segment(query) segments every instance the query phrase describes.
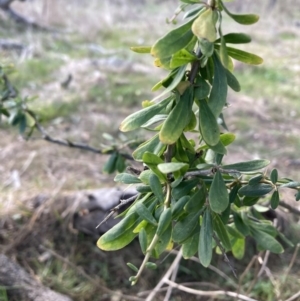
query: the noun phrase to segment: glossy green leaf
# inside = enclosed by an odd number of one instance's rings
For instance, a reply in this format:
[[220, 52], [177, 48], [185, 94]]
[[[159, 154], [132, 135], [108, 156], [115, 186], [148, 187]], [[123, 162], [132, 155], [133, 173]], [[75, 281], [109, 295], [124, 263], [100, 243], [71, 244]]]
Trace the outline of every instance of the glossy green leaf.
[[226, 7], [222, 2], [221, 0], [220, 2], [222, 7], [227, 14], [234, 20], [238, 23], [244, 25], [250, 25], [255, 23], [258, 22], [259, 18], [259, 16], [255, 14], [232, 14]]
[[235, 91], [238, 92], [241, 90], [241, 87], [236, 77], [227, 69], [226, 68], [226, 73], [227, 83], [230, 88]]
[[121, 173], [115, 176], [114, 181], [119, 182], [126, 184], [134, 184], [141, 183], [141, 180], [135, 176], [127, 173]]
[[[249, 35], [242, 33], [231, 33], [224, 35], [225, 42], [231, 44], [239, 44], [250, 43], [251, 41], [251, 37]], [[220, 43], [221, 41], [220, 37], [219, 39], [216, 40], [215, 43]]]
[[158, 165], [158, 169], [163, 173], [166, 174], [174, 172], [181, 170], [181, 169], [190, 166], [186, 163], [176, 162], [170, 162], [166, 163], [162, 163]]
[[155, 136], [141, 144], [133, 153], [132, 155], [135, 160], [138, 161], [142, 161], [143, 155], [147, 152], [152, 153], [158, 155], [164, 151], [165, 147], [160, 141], [159, 138], [159, 134], [156, 134]]
[[171, 208], [166, 208], [168, 209], [164, 209], [164, 210], [160, 216], [157, 229], [156, 232], [157, 235], [160, 236], [164, 233], [171, 223], [172, 221], [172, 213]]
[[262, 196], [267, 194], [273, 190], [273, 186], [269, 184], [261, 183], [254, 185], [246, 185], [239, 189], [239, 194], [243, 196], [248, 196], [252, 197], [257, 196]]
[[199, 179], [195, 178], [187, 180], [185, 180], [181, 182], [178, 186], [172, 189], [172, 197], [176, 200], [177, 200], [184, 196], [189, 195], [190, 191], [199, 183]]
[[155, 42], [151, 50], [151, 54], [155, 57], [160, 58], [164, 58], [171, 57], [175, 53], [184, 48], [193, 38], [193, 34], [191, 28], [194, 18], [193, 18], [177, 28], [169, 32], [164, 36]]
[[124, 119], [121, 123], [120, 128], [121, 131], [125, 132], [134, 130], [140, 127], [150, 119], [157, 114], [163, 110], [171, 100], [172, 98], [173, 97], [169, 97], [156, 104], [154, 104], [143, 109], [130, 115]]
[[210, 86], [199, 74], [196, 79], [194, 93], [195, 98], [199, 100], [202, 99], [206, 98], [209, 94], [210, 90]]
[[254, 54], [244, 51], [240, 50], [235, 48], [227, 47], [227, 51], [229, 56], [230, 56], [234, 59], [242, 62], [248, 64], [255, 65], [259, 65], [263, 63], [263, 59], [260, 57]]
[[143, 227], [139, 232], [139, 241], [141, 249], [144, 255], [146, 253], [147, 249], [147, 234], [145, 229]]
[[206, 194], [207, 194], [205, 185], [203, 184], [200, 189], [196, 189], [198, 190], [194, 193], [186, 204], [184, 208], [185, 211], [190, 213], [193, 212], [198, 211], [202, 209], [205, 203], [206, 199]]
[[182, 246], [182, 255], [184, 259], [188, 259], [195, 255], [197, 253], [199, 242], [199, 233], [196, 233], [186, 240]]
[[151, 51], [152, 46], [133, 46], [129, 48], [131, 49], [131, 50], [137, 53], [150, 53]]
[[245, 236], [249, 235], [250, 231], [250, 229], [249, 227], [242, 218], [240, 214], [236, 213], [234, 213], [234, 223], [236, 228], [239, 232]]
[[194, 61], [198, 59], [195, 55], [191, 54], [188, 50], [184, 49], [182, 49], [176, 53], [172, 56], [170, 64], [170, 68], [176, 68]]
[[160, 141], [165, 144], [174, 144], [180, 137], [184, 129], [190, 121], [191, 117], [193, 101], [194, 101], [193, 96], [193, 88], [187, 88], [184, 93], [180, 97], [178, 101], [173, 109], [163, 124], [159, 134]]
[[265, 232], [255, 229], [256, 228], [251, 228], [251, 235], [256, 241], [260, 248], [264, 250], [268, 250], [274, 253], [278, 254], [283, 253], [284, 250], [281, 244], [272, 236]]
[[157, 166], [159, 164], [164, 162], [161, 158], [154, 154], [149, 152], [145, 152], [142, 159], [143, 159], [143, 163], [145, 164], [157, 175], [161, 182], [166, 182], [166, 175], [160, 172]]
[[270, 178], [273, 184], [277, 184], [276, 183], [278, 180], [278, 173], [277, 169], [274, 169], [271, 171]]
[[208, 267], [210, 264], [212, 257], [212, 243], [213, 227], [211, 213], [207, 208], [204, 213], [201, 226], [200, 233], [198, 250], [198, 254], [200, 262], [204, 267]]
[[229, 169], [236, 170], [240, 172], [249, 172], [258, 170], [263, 168], [269, 165], [271, 161], [267, 160], [253, 160], [251, 161], [241, 162], [232, 164], [224, 165], [223, 164], [222, 169]]
[[209, 192], [209, 203], [212, 210], [217, 213], [222, 213], [227, 207], [229, 203], [229, 195], [224, 181], [222, 175], [219, 170], [215, 173]]
[[190, 196], [183, 196], [173, 204], [171, 210], [172, 208], [172, 215], [174, 219], [181, 215], [183, 212], [184, 214], [184, 209], [185, 205], [189, 202], [190, 198]]
[[164, 195], [163, 191], [162, 186], [158, 177], [154, 174], [151, 174], [149, 180], [149, 184], [154, 194], [161, 203], [165, 202], [164, 201]]
[[155, 226], [157, 226], [157, 222], [155, 218], [153, 217], [152, 213], [143, 203], [139, 202], [136, 205], [136, 211], [141, 218], [146, 221], [154, 225]]
[[278, 207], [280, 200], [279, 194], [278, 190], [275, 190], [272, 195], [270, 201], [271, 207], [272, 209], [276, 209]]
[[172, 224], [170, 223], [166, 230], [160, 235], [159, 240], [156, 245], [154, 250], [156, 259], [157, 258], [159, 258], [159, 257], [166, 249], [170, 243], [172, 235]]
[[175, 224], [173, 231], [172, 238], [174, 242], [182, 243], [183, 242], [192, 235], [193, 232], [196, 227], [199, 226], [199, 219], [201, 212], [201, 210], [197, 212], [192, 212], [181, 219]]
[[223, 108], [226, 103], [227, 95], [227, 81], [225, 69], [216, 53], [215, 52], [213, 56], [212, 56], [214, 68], [214, 74], [211, 92], [209, 98], [208, 104], [215, 117], [218, 118], [218, 117], [222, 111]]
[[219, 142], [220, 138], [220, 133], [218, 124], [216, 118], [210, 109], [208, 105], [206, 100], [204, 99], [205, 100], [200, 100], [199, 121], [199, 125], [201, 134], [204, 140], [208, 145], [213, 146], [217, 144]]
[[229, 237], [226, 229], [224, 224], [223, 224], [222, 220], [218, 214], [213, 214], [213, 227], [217, 234], [223, 246], [226, 250], [231, 250], [231, 245]]
[[100, 237], [97, 243], [98, 248], [107, 251], [112, 251], [121, 249], [127, 245], [135, 238], [137, 234], [132, 231], [140, 221], [137, 214], [134, 213], [127, 216], [116, 225]]

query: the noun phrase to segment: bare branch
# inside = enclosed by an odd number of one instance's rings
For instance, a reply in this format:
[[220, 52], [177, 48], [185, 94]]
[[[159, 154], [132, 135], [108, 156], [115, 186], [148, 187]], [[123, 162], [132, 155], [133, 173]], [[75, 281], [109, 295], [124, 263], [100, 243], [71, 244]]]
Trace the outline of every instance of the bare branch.
[[[30, 110], [26, 109], [25, 111], [34, 119], [35, 124], [35, 128], [42, 134], [42, 138], [47, 141], [56, 144], [67, 147], [80, 149], [98, 154], [104, 155], [108, 155], [112, 153], [114, 150], [108, 151], [104, 151], [101, 149], [95, 148], [89, 145], [81, 143], [74, 142], [67, 140], [60, 139], [54, 138], [50, 136], [39, 122], [36, 117], [34, 113]], [[133, 160], [132, 156], [126, 153], [120, 152], [119, 153], [120, 155], [126, 159], [131, 160]]]

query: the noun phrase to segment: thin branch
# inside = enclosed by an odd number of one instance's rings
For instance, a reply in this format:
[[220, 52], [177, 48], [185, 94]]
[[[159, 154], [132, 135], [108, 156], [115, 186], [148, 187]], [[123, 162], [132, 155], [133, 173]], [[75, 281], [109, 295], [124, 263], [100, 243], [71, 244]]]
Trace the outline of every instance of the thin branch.
[[122, 207], [127, 204], [134, 201], [137, 198], [138, 194], [135, 195], [125, 200], [121, 200], [119, 204], [113, 208], [109, 210], [112, 211], [106, 216], [104, 220], [99, 223], [96, 227], [96, 229], [98, 228], [105, 222], [116, 212]]
[[283, 276], [283, 280], [281, 284], [282, 286], [285, 282], [287, 277], [290, 272], [291, 268], [292, 268], [297, 257], [298, 252], [300, 247], [300, 243], [299, 242], [296, 246], [296, 247], [293, 254], [292, 258], [288, 267]]
[[266, 269], [270, 253], [271, 252], [267, 250], [263, 261], [261, 263], [261, 257], [258, 258], [259, 262], [261, 265], [261, 267], [257, 275], [257, 278], [261, 277], [261, 276]]
[[259, 300], [253, 299], [244, 295], [233, 292], [220, 290], [218, 291], [203, 291], [190, 288], [180, 284], [178, 284], [168, 279], [163, 280], [169, 285], [182, 291], [192, 294], [200, 296], [208, 296], [212, 297], [225, 296], [223, 295], [228, 296], [241, 299], [241, 300], [250, 301], [257, 301]]
[[182, 251], [180, 248], [180, 250], [172, 263], [163, 277], [158, 283], [152, 291], [148, 296], [145, 301], [152, 301], [161, 288], [164, 284], [166, 280], [167, 279], [168, 279], [173, 272], [174, 269], [178, 266], [180, 261], [182, 257]]
[[[95, 148], [86, 144], [73, 142], [66, 140], [54, 138], [49, 135], [43, 127], [38, 121], [34, 113], [30, 110], [26, 109], [25, 111], [34, 119], [35, 124], [35, 128], [42, 134], [42, 138], [47, 141], [56, 144], [67, 147], [80, 149], [98, 154], [105, 155], [111, 154], [114, 150], [108, 151], [109, 152], [96, 148]], [[119, 152], [120, 155], [126, 159], [131, 160], [133, 160], [132, 156], [126, 153], [123, 153]]]
[[292, 301], [297, 299], [300, 295], [300, 291], [298, 291], [298, 292], [289, 298], [284, 301]]

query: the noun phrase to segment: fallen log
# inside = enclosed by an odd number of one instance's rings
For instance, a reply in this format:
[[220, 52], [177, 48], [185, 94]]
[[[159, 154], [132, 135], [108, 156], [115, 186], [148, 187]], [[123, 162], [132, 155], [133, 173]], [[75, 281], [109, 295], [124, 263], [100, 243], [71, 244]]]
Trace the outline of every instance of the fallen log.
[[6, 256], [0, 253], [0, 286], [5, 287], [7, 290], [9, 296], [9, 300], [28, 301], [72, 301], [72, 299], [65, 295], [56, 292], [42, 285], [29, 274], [20, 266], [12, 261]]

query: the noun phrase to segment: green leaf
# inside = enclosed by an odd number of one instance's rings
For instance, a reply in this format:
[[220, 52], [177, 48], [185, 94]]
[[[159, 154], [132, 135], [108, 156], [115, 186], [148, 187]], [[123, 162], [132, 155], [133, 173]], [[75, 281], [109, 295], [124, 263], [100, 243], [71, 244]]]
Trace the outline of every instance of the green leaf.
[[255, 65], [259, 65], [263, 63], [263, 59], [260, 57], [254, 54], [244, 51], [240, 50], [235, 48], [227, 47], [227, 51], [229, 56], [230, 56], [234, 59], [242, 62], [248, 64]]
[[190, 166], [186, 163], [176, 162], [169, 162], [167, 163], [162, 163], [158, 165], [158, 169], [163, 173], [166, 174], [181, 170], [181, 169]]
[[260, 248], [264, 250], [268, 250], [274, 253], [278, 254], [283, 253], [284, 250], [282, 246], [275, 238], [268, 234], [262, 231], [258, 230], [254, 228], [251, 228], [251, 235], [256, 241]]
[[182, 181], [178, 186], [172, 189], [172, 197], [176, 200], [177, 200], [184, 196], [188, 195], [193, 188], [199, 183], [199, 179], [195, 178], [194, 179], [186, 180]]
[[171, 208], [166, 208], [168, 209], [164, 209], [164, 210], [160, 216], [156, 233], [160, 238], [161, 236], [164, 232], [168, 228], [172, 221], [172, 213]]
[[190, 196], [184, 196], [182, 197], [172, 205], [172, 215], [174, 219], [181, 215], [184, 211], [183, 209], [188, 202], [189, 202], [190, 198]]
[[258, 196], [262, 196], [267, 194], [273, 190], [273, 186], [269, 184], [261, 183], [254, 185], [246, 185], [239, 189], [239, 194], [241, 195], [253, 197]]
[[227, 207], [229, 203], [229, 195], [224, 181], [222, 175], [219, 170], [215, 173], [209, 192], [209, 203], [212, 210], [217, 213], [222, 213]]
[[156, 259], [157, 258], [159, 258], [159, 257], [166, 249], [170, 243], [172, 235], [172, 224], [170, 223], [166, 230], [161, 234], [157, 243], [154, 250]]
[[146, 185], [150, 185], [150, 177], [154, 174], [152, 170], [145, 170], [139, 175], [139, 179], [142, 180], [140, 181]]
[[184, 259], [188, 259], [195, 255], [198, 249], [199, 241], [199, 233], [196, 233], [191, 236], [191, 237], [186, 240], [182, 246], [182, 254]]
[[271, 207], [272, 209], [276, 209], [278, 207], [280, 200], [279, 194], [278, 190], [275, 190], [272, 195], [270, 202], [271, 203]]
[[[242, 33], [230, 33], [223, 36], [225, 40], [226, 43], [233, 44], [240, 44], [249, 43], [251, 42], [251, 38], [249, 35]], [[219, 39], [216, 40], [215, 43], [220, 43], [221, 41], [220, 37]]]
[[121, 173], [115, 176], [114, 181], [119, 182], [126, 184], [132, 184], [141, 183], [141, 180], [135, 176], [132, 175], [127, 173]]
[[300, 182], [292, 181], [291, 182], [284, 184], [283, 183], [280, 187], [295, 188], [297, 189], [300, 188]]
[[231, 250], [231, 245], [229, 237], [226, 229], [222, 221], [222, 220], [218, 214], [213, 214], [213, 223], [214, 229], [216, 232], [222, 244], [226, 250]]
[[184, 208], [185, 211], [189, 213], [201, 210], [203, 208], [206, 198], [206, 194], [207, 194], [205, 185], [203, 184], [200, 189], [196, 189], [198, 190], [194, 193], [186, 204]]
[[199, 121], [199, 129], [204, 140], [208, 145], [213, 146], [217, 144], [219, 142], [220, 138], [220, 133], [218, 124], [216, 118], [210, 109], [205, 99], [201, 100], [200, 100]]
[[164, 162], [161, 158], [156, 155], [149, 152], [145, 152], [142, 159], [143, 159], [143, 163], [147, 165], [158, 177], [162, 182], [166, 182], [166, 175], [162, 174], [159, 170], [157, 166], [159, 164]]
[[276, 184], [278, 180], [278, 173], [277, 169], [274, 169], [271, 171], [270, 178], [273, 184]]
[[134, 265], [132, 263], [128, 262], [127, 265], [129, 268], [136, 272], [138, 272], [138, 268]]
[[151, 262], [147, 262], [145, 265], [146, 268], [153, 270], [157, 269], [157, 265], [155, 263]]
[[27, 122], [26, 115], [23, 113], [21, 113], [19, 117], [19, 133], [22, 134], [25, 132], [27, 126]]
[[154, 194], [161, 203], [165, 202], [164, 201], [164, 194], [162, 188], [162, 186], [158, 177], [154, 174], [151, 174], [149, 180], [149, 184]]
[[200, 75], [198, 76], [197, 76], [195, 84], [194, 93], [195, 98], [199, 100], [201, 99], [205, 99], [209, 94], [210, 90], [210, 86]]
[[188, 124], [191, 118], [193, 101], [194, 101], [193, 96], [193, 89], [190, 87], [185, 90], [185, 92], [180, 97], [178, 101], [173, 109], [163, 124], [159, 134], [160, 141], [165, 144], [174, 144], [180, 137], [184, 129]]
[[238, 92], [241, 90], [241, 87], [238, 81], [234, 75], [227, 69], [226, 68], [226, 73], [227, 83], [230, 88], [235, 91]]
[[147, 107], [126, 117], [121, 123], [120, 128], [121, 131], [125, 132], [134, 130], [140, 127], [144, 124], [150, 119], [157, 114], [162, 111], [173, 98], [172, 96], [167, 98], [156, 104]]
[[202, 221], [202, 223], [200, 231], [199, 243], [198, 252], [200, 262], [204, 267], [208, 267], [210, 264], [212, 257], [212, 243], [213, 227], [211, 213], [208, 208], [204, 213]]
[[211, 110], [216, 118], [219, 116], [222, 111], [223, 108], [226, 103], [227, 95], [227, 82], [225, 69], [220, 61], [220, 60], [216, 53], [214, 53], [212, 57], [213, 61], [214, 69], [214, 74], [211, 92], [209, 98], [208, 104]]
[[154, 225], [155, 226], [157, 226], [157, 222], [150, 211], [143, 203], [139, 202], [136, 205], [136, 211], [141, 218], [146, 221]]
[[159, 138], [159, 134], [156, 134], [155, 136], [141, 144], [133, 153], [132, 155], [135, 160], [138, 161], [142, 161], [143, 159], [143, 155], [147, 152], [152, 153], [158, 155], [164, 151], [165, 147], [160, 141]]
[[116, 225], [99, 238], [97, 242], [97, 246], [101, 249], [107, 251], [112, 251], [121, 249], [127, 245], [135, 238], [137, 234], [132, 231], [140, 221], [136, 213], [133, 213], [127, 216]]
[[250, 229], [249, 227], [242, 218], [240, 214], [236, 213], [234, 213], [234, 223], [236, 228], [239, 232], [245, 236], [249, 235], [250, 231]]
[[222, 169], [229, 169], [236, 170], [240, 172], [249, 172], [258, 170], [263, 168], [269, 165], [271, 161], [267, 160], [253, 160], [251, 161], [241, 162], [232, 164], [224, 165], [223, 164]]
[[147, 250], [147, 234], [145, 229], [143, 228], [142, 228], [139, 233], [139, 241], [143, 254], [145, 254]]
[[129, 48], [131, 49], [131, 50], [137, 53], [150, 53], [151, 51], [152, 46], [133, 46]]
[[175, 29], [169, 32], [163, 37], [156, 41], [151, 50], [151, 54], [155, 57], [160, 58], [166, 58], [170, 57], [175, 53], [184, 48], [193, 38], [193, 34], [191, 28], [193, 22], [195, 18], [192, 18], [182, 25]]
[[255, 185], [259, 183], [260, 183], [260, 181], [265, 177], [262, 175], [259, 175], [255, 176], [250, 179], [248, 183], [250, 184], [248, 185]]
[[232, 251], [233, 255], [236, 259], [240, 260], [244, 257], [245, 251], [245, 239], [243, 238], [234, 238], [232, 244]]
[[199, 226], [199, 218], [202, 210], [197, 211], [199, 212], [192, 212], [179, 220], [175, 225], [173, 231], [172, 238], [174, 242], [182, 243], [184, 241], [191, 236], [191, 235], [196, 227]]
[[116, 169], [117, 160], [118, 158], [118, 154], [117, 152], [113, 152], [109, 158], [106, 162], [103, 168], [103, 172], [109, 174], [113, 173]]
[[222, 2], [221, 0], [220, 2], [222, 7], [227, 14], [234, 20], [238, 23], [244, 25], [250, 25], [255, 23], [258, 22], [259, 18], [259, 16], [255, 14], [232, 14], [226, 7]]
[[184, 49], [181, 49], [181, 50], [177, 52], [172, 56], [170, 64], [170, 68], [176, 68], [194, 61], [198, 59], [195, 55], [191, 54], [188, 50]]

